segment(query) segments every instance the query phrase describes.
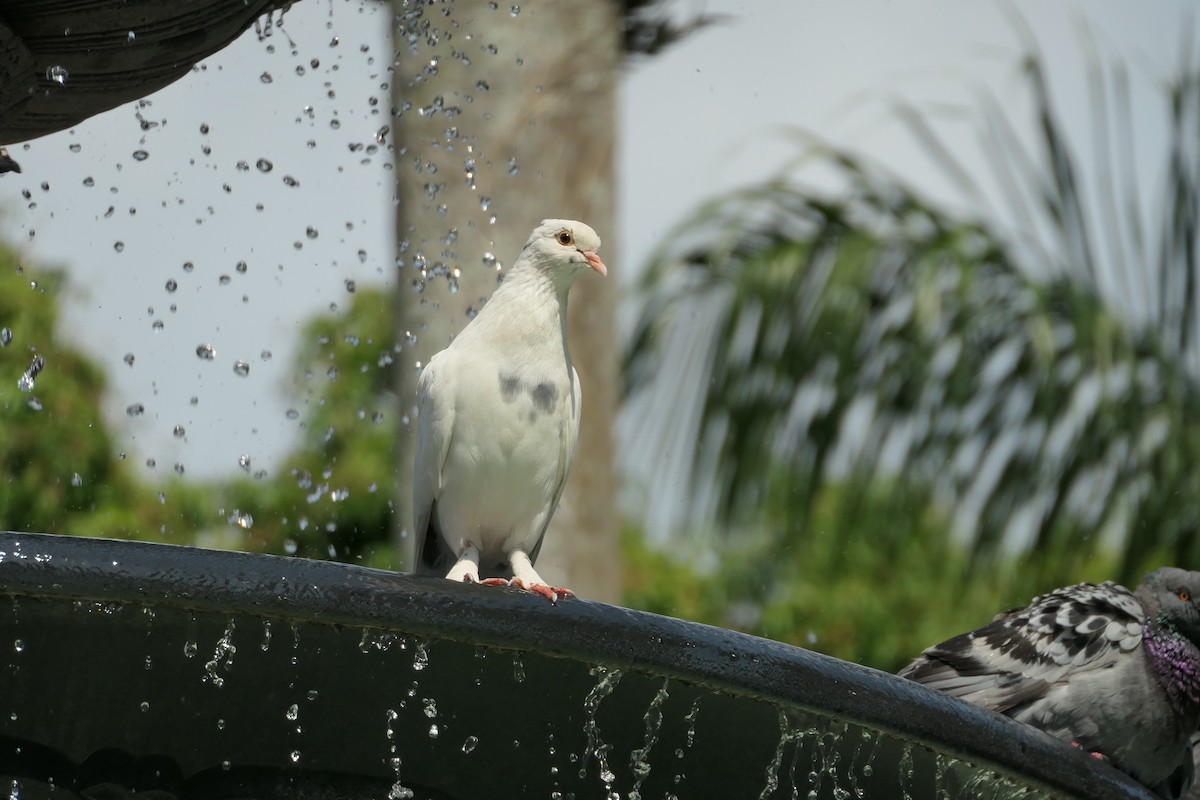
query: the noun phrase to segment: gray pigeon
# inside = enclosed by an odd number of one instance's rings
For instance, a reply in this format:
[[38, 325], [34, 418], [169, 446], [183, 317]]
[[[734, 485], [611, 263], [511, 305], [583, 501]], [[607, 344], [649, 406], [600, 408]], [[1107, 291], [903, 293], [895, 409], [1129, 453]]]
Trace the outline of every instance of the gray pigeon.
[[570, 592], [547, 585], [533, 568], [546, 530], [559, 502], [578, 439], [581, 405], [581, 387], [567, 345], [567, 295], [576, 278], [589, 269], [606, 276], [608, 270], [597, 254], [601, 240], [588, 225], [571, 220], [545, 220], [533, 232], [513, 266], [485, 306], [448, 347], [434, 356], [424, 368], [417, 386], [418, 412], [413, 485], [415, 572], [479, 583], [481, 570], [488, 578], [484, 583], [507, 584], [533, 591], [554, 601]]
[[1010, 716], [1105, 759], [1162, 796], [1176, 799], [1191, 785], [1193, 773], [1191, 741], [1200, 717], [1200, 572], [1163, 567], [1147, 576], [1134, 593], [1112, 582], [1068, 586], [1035, 598], [1027, 607], [999, 614], [990, 624], [930, 648], [898, 674], [981, 707]]
[[20, 173], [21, 169], [18, 163], [10, 157], [8, 151], [4, 148], [0, 146], [0, 174], [10, 171]]

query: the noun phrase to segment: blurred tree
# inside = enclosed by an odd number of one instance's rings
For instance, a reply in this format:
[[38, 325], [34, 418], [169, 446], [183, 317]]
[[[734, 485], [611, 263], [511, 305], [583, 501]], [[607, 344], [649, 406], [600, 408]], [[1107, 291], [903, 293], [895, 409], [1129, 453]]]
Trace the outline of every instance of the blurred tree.
[[110, 512], [129, 498], [134, 485], [123, 463], [114, 458], [114, 446], [99, 409], [105, 386], [102, 370], [59, 336], [58, 301], [64, 286], [63, 274], [51, 269], [25, 270], [12, 250], [0, 246], [0, 460], [0, 529], [79, 534], [95, 524], [90, 533], [104, 532], [110, 520]]
[[266, 479], [248, 479], [223, 487], [221, 492], [232, 527], [244, 526], [244, 532], [228, 529], [238, 548], [346, 561], [395, 570], [401, 560], [392, 537], [394, 501], [390, 477], [395, 472], [399, 405], [395, 393], [395, 352], [391, 293], [382, 288], [358, 289], [347, 310], [317, 317], [306, 323], [294, 373], [296, 391], [307, 408], [303, 439], [278, 475]]
[[[1120, 155], [1105, 150], [1096, 197], [1087, 195], [1035, 53], [1026, 62], [1041, 132], [1041, 164], [1020, 149], [998, 105], [987, 98], [996, 163], [1022, 235], [1007, 236], [999, 222], [965, 222], [926, 203], [911, 189], [840, 150], [814, 145], [812, 149], [845, 178], [847, 199], [826, 200], [783, 179], [709, 204], [666, 241], [688, 243], [689, 250], [661, 252], [644, 277], [645, 308], [628, 357], [627, 442], [642, 449], [646, 495], [689, 497], [687, 527], [728, 531], [710, 545], [722, 561], [721, 589], [752, 630], [802, 643], [805, 623], [839, 655], [892, 668], [928, 644], [1053, 586], [1084, 579], [1135, 579], [1158, 562], [1195, 564], [1200, 553], [1200, 479], [1190, 461], [1200, 442], [1200, 396], [1189, 368], [1197, 359], [1196, 231], [1200, 212], [1200, 85], [1189, 71], [1171, 86], [1167, 189], [1158, 241], [1148, 243], [1134, 184], [1113, 198]], [[944, 623], [952, 614], [929, 609], [932, 583], [978, 616], [913, 637], [895, 629], [897, 619], [920, 620], [922, 603]], [[907, 109], [909, 123], [967, 190], [976, 185], [916, 114]], [[1113, 79], [1115, 106], [1128, 106], [1121, 79]], [[1108, 99], [1106, 73], [1099, 72], [1096, 94]]]

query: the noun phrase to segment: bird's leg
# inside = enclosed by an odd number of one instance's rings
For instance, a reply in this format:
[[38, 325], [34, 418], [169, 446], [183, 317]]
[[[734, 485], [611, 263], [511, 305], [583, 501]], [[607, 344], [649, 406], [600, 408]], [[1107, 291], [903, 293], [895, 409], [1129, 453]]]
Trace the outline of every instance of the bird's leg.
[[[1107, 762], [1110, 760], [1106, 755], [1098, 751], [1086, 751], [1090, 756], [1096, 759]], [[1077, 749], [1084, 750], [1084, 747], [1076, 741], [1070, 741], [1070, 746]]]
[[559, 599], [574, 595], [570, 590], [560, 587], [551, 587], [540, 577], [526, 553], [521, 550], [514, 550], [509, 555], [514, 577], [510, 584], [514, 587], [535, 593], [547, 598], [554, 604]]
[[461, 547], [458, 560], [445, 577], [450, 580], [466, 582], [479, 582], [479, 574], [478, 570], [480, 555], [478, 548], [471, 542], [464, 540]]

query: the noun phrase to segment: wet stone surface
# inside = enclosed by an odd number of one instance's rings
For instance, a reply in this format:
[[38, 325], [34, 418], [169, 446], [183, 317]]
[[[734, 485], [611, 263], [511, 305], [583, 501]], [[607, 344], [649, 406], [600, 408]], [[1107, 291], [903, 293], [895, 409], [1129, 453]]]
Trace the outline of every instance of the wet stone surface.
[[[501, 589], [454, 586], [443, 592], [445, 582], [287, 559], [109, 542], [97, 545], [94, 559], [80, 559], [87, 543], [52, 536], [7, 540], [0, 534], [0, 788], [17, 797], [341, 798], [474, 797], [603, 798], [1028, 798], [1070, 795], [980, 761], [979, 766], [915, 743], [949, 731], [902, 737], [836, 712], [836, 706], [864, 691], [876, 693], [869, 708], [903, 701], [912, 686], [888, 678], [879, 692], [867, 685], [827, 696], [830, 708], [818, 713], [789, 701], [756, 671], [793, 649], [712, 629], [571, 599], [554, 606]], [[811, 681], [850, 687], [861, 676], [830, 661], [828, 675], [810, 674]], [[1140, 797], [1111, 783], [1084, 786], [1078, 797]], [[346, 618], [381, 609], [395, 624], [351, 624]], [[430, 619], [443, 621], [441, 634], [429, 631]], [[743, 644], [744, 650], [722, 649], [724, 640]], [[930, 711], [913, 707], [914, 721]], [[712, 666], [733, 661], [733, 671]], [[671, 640], [673, 629], [690, 638]]]

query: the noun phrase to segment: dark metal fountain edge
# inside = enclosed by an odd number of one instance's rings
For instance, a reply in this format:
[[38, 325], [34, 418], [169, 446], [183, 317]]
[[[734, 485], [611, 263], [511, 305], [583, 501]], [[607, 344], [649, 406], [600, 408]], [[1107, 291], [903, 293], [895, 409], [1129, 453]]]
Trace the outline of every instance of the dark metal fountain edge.
[[1028, 727], [975, 708], [889, 674], [774, 641], [700, 624], [573, 598], [554, 604], [518, 591], [468, 585], [335, 563], [150, 543], [0, 531], [0, 594], [40, 598], [156, 605], [379, 630], [538, 653], [680, 680], [727, 694], [789, 705], [914, 741], [954, 757], [1041, 785], [1050, 794], [1094, 798], [1149, 798], [1151, 794], [1123, 774]]

